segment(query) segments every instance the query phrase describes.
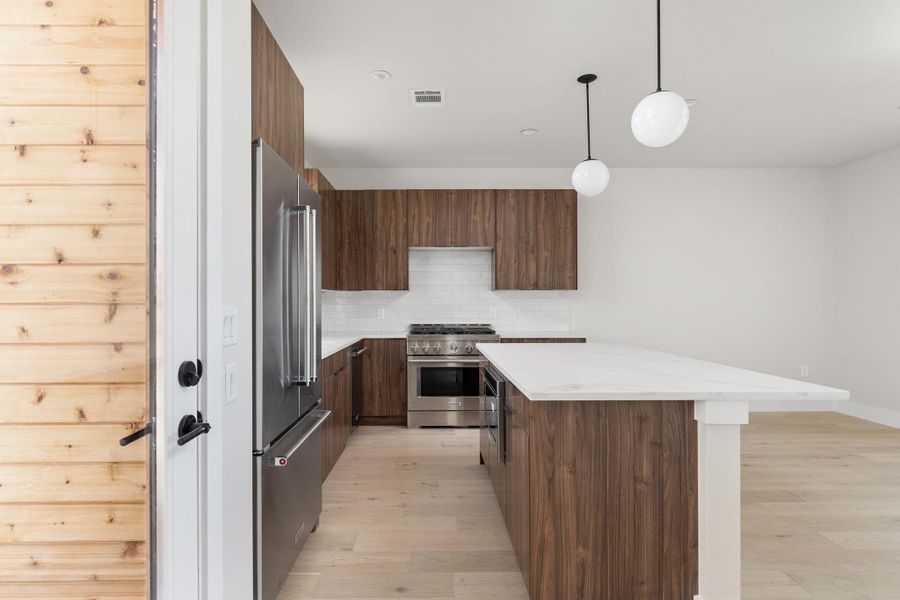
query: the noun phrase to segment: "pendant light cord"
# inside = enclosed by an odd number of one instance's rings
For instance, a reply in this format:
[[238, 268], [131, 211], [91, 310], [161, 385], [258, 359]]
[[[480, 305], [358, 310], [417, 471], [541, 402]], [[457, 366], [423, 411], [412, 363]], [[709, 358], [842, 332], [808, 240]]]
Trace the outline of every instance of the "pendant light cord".
[[590, 103], [589, 88], [590, 82], [585, 83], [586, 91], [586, 100], [587, 134], [587, 141], [588, 155], [587, 160], [592, 160], [591, 151], [591, 138], [590, 115]]
[[661, 81], [661, 23], [660, 8], [661, 0], [656, 0], [657, 34], [657, 92], [662, 92]]

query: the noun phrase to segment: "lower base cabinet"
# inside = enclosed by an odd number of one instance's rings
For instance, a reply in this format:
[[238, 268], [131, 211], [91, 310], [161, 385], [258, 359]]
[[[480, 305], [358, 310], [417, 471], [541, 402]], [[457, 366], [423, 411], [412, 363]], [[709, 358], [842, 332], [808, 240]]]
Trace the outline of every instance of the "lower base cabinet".
[[363, 340], [367, 350], [362, 356], [361, 425], [407, 425], [407, 347], [405, 338], [380, 339], [380, 338]]
[[322, 403], [324, 408], [332, 413], [322, 426], [322, 477], [324, 481], [342, 453], [351, 432], [352, 406], [352, 384], [349, 350], [343, 350], [323, 359], [322, 367], [324, 378], [322, 384]]

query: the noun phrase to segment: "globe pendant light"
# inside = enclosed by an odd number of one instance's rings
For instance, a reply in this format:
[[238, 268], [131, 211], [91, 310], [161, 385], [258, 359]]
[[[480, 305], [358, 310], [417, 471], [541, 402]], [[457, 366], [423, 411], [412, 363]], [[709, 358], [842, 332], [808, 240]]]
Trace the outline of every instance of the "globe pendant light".
[[605, 164], [599, 160], [592, 158], [591, 154], [589, 85], [598, 78], [593, 74], [586, 74], [578, 77], [577, 81], [585, 85], [587, 109], [587, 138], [588, 154], [587, 159], [578, 164], [572, 173], [572, 184], [578, 194], [590, 197], [600, 194], [607, 186], [609, 182], [609, 171]]
[[664, 91], [661, 86], [661, 31], [660, 0], [657, 0], [657, 90], [644, 98], [639, 102], [633, 113], [631, 123], [633, 134], [640, 143], [650, 147], [661, 147], [669, 145], [678, 139], [685, 131], [689, 121], [690, 113], [688, 105], [679, 94], [669, 91]]

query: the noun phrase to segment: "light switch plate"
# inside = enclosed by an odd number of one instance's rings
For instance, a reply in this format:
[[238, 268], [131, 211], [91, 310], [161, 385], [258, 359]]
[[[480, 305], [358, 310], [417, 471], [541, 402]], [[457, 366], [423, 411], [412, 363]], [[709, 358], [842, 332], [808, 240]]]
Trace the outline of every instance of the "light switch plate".
[[236, 363], [227, 363], [225, 370], [225, 378], [226, 404], [229, 404], [237, 399], [237, 375], [238, 369]]
[[237, 308], [233, 306], [223, 306], [223, 346], [235, 345], [237, 342]]

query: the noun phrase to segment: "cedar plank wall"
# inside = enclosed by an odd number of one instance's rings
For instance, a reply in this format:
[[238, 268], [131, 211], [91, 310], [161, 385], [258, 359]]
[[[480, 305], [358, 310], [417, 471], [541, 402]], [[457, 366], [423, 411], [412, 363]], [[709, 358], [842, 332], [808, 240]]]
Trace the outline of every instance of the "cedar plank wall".
[[117, 441], [146, 420], [146, 103], [147, 5], [141, 0], [0, 0], [0, 598], [145, 598], [147, 586], [147, 439], [122, 448]]

